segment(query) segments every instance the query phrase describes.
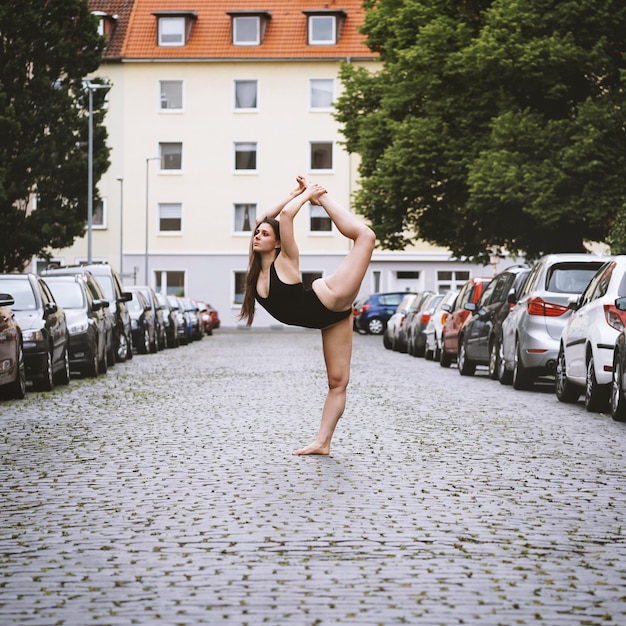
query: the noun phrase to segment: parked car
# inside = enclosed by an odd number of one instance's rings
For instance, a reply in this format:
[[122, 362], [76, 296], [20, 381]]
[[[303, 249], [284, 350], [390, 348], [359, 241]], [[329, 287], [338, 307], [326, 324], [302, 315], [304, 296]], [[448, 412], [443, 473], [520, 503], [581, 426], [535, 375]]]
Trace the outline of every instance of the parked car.
[[444, 294], [436, 293], [430, 293], [422, 302], [418, 310], [411, 318], [407, 318], [406, 326], [407, 340], [407, 352], [411, 355], [417, 357], [424, 357], [426, 348], [426, 329], [432, 315], [436, 309], [438, 304], [443, 298]]
[[131, 320], [132, 344], [134, 348], [140, 354], [153, 353], [157, 351], [157, 340], [155, 314], [153, 308], [143, 294], [142, 290], [130, 286], [131, 299], [127, 303], [128, 308]]
[[616, 303], [620, 297], [626, 301], [626, 255], [620, 255], [609, 260], [600, 268], [579, 298], [570, 298], [569, 307], [572, 311], [568, 318], [561, 335], [555, 375], [555, 392], [558, 399], [563, 402], [575, 402], [584, 392], [585, 406], [590, 411], [601, 411], [607, 409], [610, 395], [615, 344], [619, 334], [626, 325], [626, 311], [621, 309]]
[[388, 321], [395, 311], [407, 292], [403, 292], [392, 292], [376, 293], [360, 300], [355, 303], [354, 314], [354, 327], [357, 332], [375, 335], [383, 335]]
[[461, 330], [466, 320], [470, 316], [470, 311], [464, 307], [469, 302], [476, 303], [480, 298], [485, 287], [492, 280], [487, 277], [475, 277], [469, 279], [461, 288], [454, 304], [454, 308], [451, 309], [446, 317], [445, 323], [442, 330], [442, 346], [439, 363], [443, 367], [449, 367], [453, 361], [457, 360], [459, 348], [459, 341]]
[[23, 274], [0, 274], [0, 293], [10, 294], [14, 301], [12, 308], [15, 318], [22, 332], [26, 377], [28, 381], [32, 381], [36, 388], [48, 391], [52, 390], [55, 383], [68, 385], [70, 378], [69, 353], [69, 334], [64, 311], [55, 301], [53, 296], [45, 282], [34, 273]]
[[184, 304], [179, 299], [179, 298], [173, 295], [166, 295], [171, 307], [175, 312], [177, 323], [177, 337], [178, 345], [187, 345], [190, 341], [189, 337], [190, 333], [191, 323], [184, 311]]
[[405, 316], [400, 322], [393, 337], [392, 349], [405, 354], [408, 350], [408, 331], [409, 325], [416, 314], [417, 315], [420, 311], [426, 299], [433, 293], [429, 291], [418, 292], [418, 297], [414, 299]]
[[425, 351], [424, 355], [427, 360], [432, 360], [439, 361], [442, 347], [442, 333], [446, 318], [453, 306], [458, 294], [458, 290], [448, 290], [444, 295], [437, 305], [425, 329]]
[[[610, 410], [613, 419], [621, 422], [626, 421], [626, 329], [622, 329], [618, 336], [614, 346], [613, 355], [610, 397]], [[621, 311], [626, 311], [626, 298], [622, 297], [615, 300], [615, 306]]]
[[554, 376], [561, 334], [572, 311], [567, 307], [570, 297], [580, 295], [607, 258], [588, 254], [562, 253], [547, 255], [536, 261], [521, 289], [517, 300], [510, 298], [514, 305], [503, 324], [500, 382], [505, 384], [512, 382], [515, 389], [528, 389], [539, 376]]
[[10, 307], [14, 304], [14, 299], [10, 294], [0, 293], [0, 398], [23, 399], [26, 393], [26, 374], [23, 347], [23, 340], [21, 330]]
[[461, 375], [473, 375], [477, 365], [487, 365], [489, 369], [489, 377], [493, 380], [497, 379], [500, 357], [502, 350], [502, 324], [508, 315], [511, 309], [509, 298], [512, 294], [515, 298], [531, 269], [524, 265], [516, 265], [506, 269], [495, 276], [486, 286], [478, 303], [468, 302], [464, 305], [470, 314], [461, 329], [459, 340], [459, 350], [457, 360], [458, 370]]
[[185, 312], [188, 317], [189, 331], [189, 339], [190, 341], [202, 339], [203, 335], [200, 325], [200, 321], [196, 304], [189, 297], [180, 297], [179, 300], [181, 302]]
[[47, 276], [45, 280], [53, 295], [56, 302], [62, 306], [65, 312], [70, 339], [69, 347], [70, 351], [70, 369], [88, 376], [96, 376], [107, 371], [106, 334], [106, 318], [104, 310], [109, 304], [107, 300], [97, 300], [93, 298], [82, 273], [72, 275], [55, 275]]
[[397, 333], [400, 327], [404, 322], [407, 313], [415, 300], [418, 296], [418, 294], [414, 292], [405, 292], [400, 302], [397, 306], [395, 311], [389, 318], [383, 332], [383, 344], [386, 349], [395, 349], [394, 345], [396, 341]]
[[197, 308], [200, 322], [201, 330], [204, 334], [208, 335], [212, 335], [213, 329], [213, 321], [210, 310], [207, 304], [201, 301], [195, 301]]
[[174, 348], [180, 345], [178, 337], [178, 329], [177, 306], [175, 309], [170, 302], [166, 294], [160, 292], [156, 292], [157, 301], [161, 307], [165, 331], [165, 344], [167, 348]]
[[114, 366], [117, 359], [115, 339], [115, 331], [117, 323], [115, 303], [107, 298], [103, 286], [93, 273], [83, 265], [72, 265], [68, 266], [51, 266], [42, 271], [41, 274], [44, 279], [50, 276], [65, 275], [82, 275], [84, 278], [94, 300], [108, 302], [104, 309], [106, 324], [106, 356], [107, 366]]
[[213, 307], [212, 307], [210, 303], [206, 303], [208, 308], [212, 323], [212, 330], [219, 329], [220, 327], [221, 321], [219, 316], [219, 312]]
[[132, 291], [140, 290], [145, 298], [151, 306], [155, 321], [155, 325], [157, 341], [156, 346], [156, 351], [164, 349], [166, 347], [165, 326], [164, 314], [156, 296], [155, 290], [151, 287], [143, 285], [144, 286], [133, 286], [131, 290]]

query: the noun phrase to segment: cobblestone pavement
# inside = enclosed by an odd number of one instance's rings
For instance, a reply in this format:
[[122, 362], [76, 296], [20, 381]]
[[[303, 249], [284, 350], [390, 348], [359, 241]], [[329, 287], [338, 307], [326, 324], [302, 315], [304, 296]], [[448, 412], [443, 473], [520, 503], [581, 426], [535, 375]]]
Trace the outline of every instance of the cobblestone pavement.
[[319, 333], [304, 331], [223, 331], [196, 344], [119, 364], [98, 380], [77, 380], [48, 394], [31, 392], [23, 402], [0, 402], [0, 556], [0, 625], [228, 624], [351, 625], [581, 625], [626, 623], [626, 497], [625, 459], [626, 425], [557, 401], [550, 387], [522, 393], [488, 380], [484, 371], [469, 379], [431, 362], [384, 350], [380, 337], [356, 336], [348, 408], [338, 428], [331, 457], [292, 457], [291, 450], [309, 442], [316, 434], [325, 385]]

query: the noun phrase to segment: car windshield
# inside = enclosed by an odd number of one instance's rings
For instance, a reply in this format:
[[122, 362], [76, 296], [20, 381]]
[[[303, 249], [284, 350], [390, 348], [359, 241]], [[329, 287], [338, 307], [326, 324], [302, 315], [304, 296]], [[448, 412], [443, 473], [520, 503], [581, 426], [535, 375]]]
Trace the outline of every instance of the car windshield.
[[25, 276], [23, 280], [5, 279], [0, 278], [0, 293], [6, 293], [11, 295], [15, 302], [10, 308], [16, 311], [23, 311], [36, 310], [37, 307], [35, 297], [28, 278]]
[[62, 308], [71, 309], [80, 309], [85, 307], [84, 293], [79, 284], [75, 282], [64, 281], [46, 280], [47, 283], [56, 301]]
[[548, 290], [555, 293], [582, 293], [598, 270], [602, 263], [589, 263], [587, 264], [560, 264], [553, 266], [547, 279]]

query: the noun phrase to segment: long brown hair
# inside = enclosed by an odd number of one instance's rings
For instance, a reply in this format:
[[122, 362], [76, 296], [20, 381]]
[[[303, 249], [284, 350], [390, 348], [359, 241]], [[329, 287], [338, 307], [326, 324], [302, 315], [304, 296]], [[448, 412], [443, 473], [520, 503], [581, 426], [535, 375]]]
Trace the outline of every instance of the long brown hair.
[[255, 302], [256, 286], [261, 269], [261, 265], [260, 254], [253, 251], [253, 240], [258, 228], [260, 224], [267, 223], [273, 230], [278, 241], [280, 241], [280, 236], [279, 221], [272, 218], [264, 218], [257, 223], [250, 240], [249, 255], [249, 265], [245, 283], [245, 290], [241, 310], [239, 316], [240, 320], [246, 319], [246, 326], [251, 326], [255, 313]]

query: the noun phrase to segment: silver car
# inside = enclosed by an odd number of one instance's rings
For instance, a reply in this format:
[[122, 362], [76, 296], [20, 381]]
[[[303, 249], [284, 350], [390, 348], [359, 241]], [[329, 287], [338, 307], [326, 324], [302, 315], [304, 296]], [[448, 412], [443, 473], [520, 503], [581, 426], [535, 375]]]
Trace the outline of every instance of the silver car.
[[509, 314], [503, 324], [502, 361], [499, 373], [500, 383], [512, 383], [516, 389], [528, 389], [539, 376], [554, 375], [562, 331], [572, 311], [568, 306], [569, 299], [581, 294], [607, 258], [588, 254], [564, 253], [547, 255], [535, 262]]

